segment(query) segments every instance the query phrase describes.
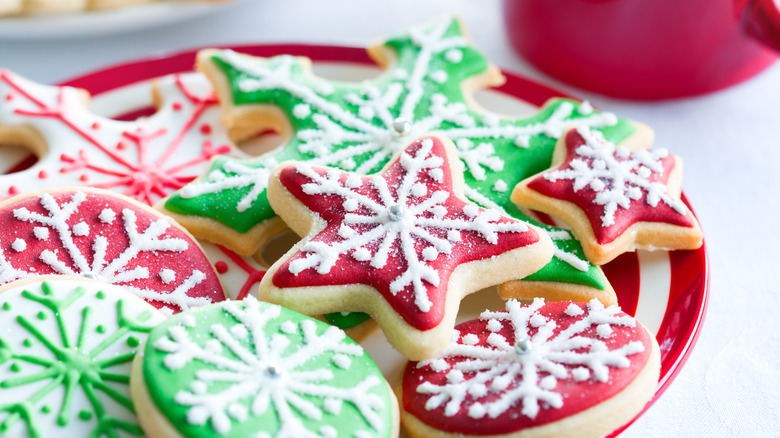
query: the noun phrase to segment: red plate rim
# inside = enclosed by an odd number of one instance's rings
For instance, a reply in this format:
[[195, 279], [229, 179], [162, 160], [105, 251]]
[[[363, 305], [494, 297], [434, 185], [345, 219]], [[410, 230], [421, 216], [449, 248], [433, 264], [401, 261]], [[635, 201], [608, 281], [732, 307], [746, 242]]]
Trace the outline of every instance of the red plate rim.
[[[608, 436], [615, 437], [646, 411], [663, 393], [685, 364], [700, 333], [707, 307], [709, 290], [709, 261], [705, 245], [692, 251], [673, 251], [669, 253], [671, 273], [672, 277], [669, 298], [663, 320], [657, 336], [661, 351], [662, 360], [660, 380], [653, 397], [633, 420]], [[95, 95], [123, 86], [168, 74], [190, 71], [194, 68], [195, 57], [200, 48], [160, 55], [122, 63], [66, 80], [60, 84], [82, 88]], [[307, 57], [320, 62], [339, 62], [376, 65], [363, 48], [342, 46], [282, 43], [278, 44], [252, 44], [221, 47], [256, 56], [272, 56], [282, 54], [290, 54]], [[491, 89], [523, 100], [535, 106], [540, 106], [552, 97], [573, 97], [568, 94], [513, 73], [503, 71], [506, 81], [504, 85]], [[638, 264], [635, 252], [623, 256], [629, 264]], [[690, 207], [689, 201], [683, 193], [683, 201]]]

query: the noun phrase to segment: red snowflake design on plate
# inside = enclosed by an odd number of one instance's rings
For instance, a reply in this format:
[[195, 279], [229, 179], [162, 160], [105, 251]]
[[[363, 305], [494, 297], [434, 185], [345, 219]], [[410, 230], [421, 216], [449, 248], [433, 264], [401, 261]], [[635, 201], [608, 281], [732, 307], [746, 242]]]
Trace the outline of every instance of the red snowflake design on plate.
[[504, 311], [484, 311], [480, 317], [456, 326], [451, 343], [439, 358], [407, 364], [403, 379], [403, 403], [406, 410], [429, 425], [446, 431], [474, 435], [496, 435], [509, 433], [559, 420], [582, 411], [610, 398], [630, 384], [647, 363], [653, 348], [650, 334], [616, 306], [604, 307], [596, 298], [588, 303], [554, 302], [547, 303], [537, 298], [532, 304], [525, 306], [515, 300], [508, 300]]
[[301, 245], [299, 251], [284, 261], [274, 275], [273, 284], [279, 288], [349, 284], [358, 283], [373, 286], [410, 325], [422, 331], [437, 326], [443, 315], [449, 277], [460, 264], [488, 258], [537, 242], [541, 237], [524, 223], [465, 201], [454, 193], [449, 159], [442, 141], [435, 137], [427, 137], [410, 144], [382, 173], [367, 176], [301, 163], [286, 166], [279, 174], [281, 185], [326, 223], [325, 229]]
[[171, 75], [161, 78], [157, 84], [157, 92], [162, 103], [154, 115], [134, 121], [118, 121], [92, 114], [86, 107], [87, 95], [81, 90], [70, 87], [57, 87], [38, 84], [0, 69], [0, 122], [5, 136], [40, 143], [44, 151], [36, 164], [22, 173], [0, 177], [0, 193], [5, 197], [19, 193], [18, 180], [23, 179], [30, 183], [24, 191], [75, 185], [84, 185], [115, 190], [149, 204], [184, 186], [205, 170], [211, 158], [218, 154], [244, 155], [229, 140], [219, 121], [219, 110], [216, 98], [207, 80], [200, 74]]
[[581, 127], [568, 132], [565, 137], [566, 158], [561, 165], [532, 178], [528, 183], [528, 188], [547, 196], [572, 202], [586, 214], [599, 243], [603, 244], [613, 241], [636, 222], [663, 222], [686, 227], [693, 227], [694, 221], [691, 214], [679, 197], [679, 181], [675, 181], [675, 188], [668, 185], [675, 166], [675, 157], [663, 149], [642, 149], [633, 152], [608, 142], [597, 132], [590, 131], [587, 127]]
[[0, 240], [0, 285], [23, 278], [49, 274], [80, 275], [125, 287], [169, 315], [190, 308], [224, 300], [224, 292], [215, 271], [197, 244], [182, 230], [171, 224], [166, 218], [147, 207], [132, 203], [108, 192], [63, 191], [24, 197], [0, 207], [0, 226], [5, 231]]

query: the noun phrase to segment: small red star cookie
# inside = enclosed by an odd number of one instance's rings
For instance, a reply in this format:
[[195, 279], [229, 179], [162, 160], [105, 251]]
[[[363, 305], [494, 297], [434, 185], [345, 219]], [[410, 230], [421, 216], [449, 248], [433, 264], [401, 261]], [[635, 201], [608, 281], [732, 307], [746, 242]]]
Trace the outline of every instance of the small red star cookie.
[[445, 348], [451, 336], [460, 300], [467, 294], [488, 286], [527, 276], [544, 266], [552, 257], [553, 245], [545, 233], [526, 223], [477, 206], [464, 198], [463, 179], [458, 160], [453, 143], [444, 137], [428, 136], [415, 141], [399, 154], [378, 174], [367, 176], [300, 162], [283, 163], [273, 171], [269, 184], [269, 199], [274, 209], [295, 232], [307, 236], [270, 268], [260, 285], [259, 297], [311, 315], [342, 311], [360, 311], [368, 313], [377, 321], [392, 345], [409, 358], [420, 359], [432, 357]]
[[682, 160], [663, 149], [640, 149], [633, 152], [608, 142], [598, 133], [585, 128], [577, 128], [569, 131], [556, 145], [551, 169], [526, 179], [516, 186], [512, 195], [512, 201], [521, 206], [541, 211], [556, 216], [571, 226], [573, 232], [582, 244], [585, 254], [593, 264], [599, 265], [609, 262], [621, 253], [641, 249], [653, 250], [696, 249], [702, 245], [702, 232], [695, 217], [681, 199]]

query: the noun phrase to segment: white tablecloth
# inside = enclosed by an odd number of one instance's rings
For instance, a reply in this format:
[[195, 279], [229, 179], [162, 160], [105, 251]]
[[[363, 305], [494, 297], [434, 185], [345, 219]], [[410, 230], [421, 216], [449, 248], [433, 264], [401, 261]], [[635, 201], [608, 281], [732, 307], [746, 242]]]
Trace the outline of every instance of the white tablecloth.
[[116, 63], [197, 47], [247, 43], [300, 42], [362, 46], [444, 13], [457, 13], [468, 25], [476, 46], [501, 68], [539, 80], [591, 101], [596, 106], [651, 125], [656, 134], [656, 147], [665, 147], [685, 160], [684, 189], [702, 222], [711, 262], [710, 304], [700, 339], [683, 370], [656, 404], [624, 433], [624, 437], [759, 437], [780, 436], [780, 315], [780, 287], [774, 276], [780, 273], [777, 233], [780, 203], [780, 63], [740, 86], [702, 97], [654, 103], [620, 101], [566, 87], [537, 72], [512, 52], [505, 37], [499, 2], [492, 0], [397, 0], [382, 2], [358, 0], [320, 1], [285, 0], [281, 1], [244, 0], [205, 17], [140, 32], [85, 38], [52, 39], [36, 41], [0, 40], [0, 65], [39, 82], [54, 83]]

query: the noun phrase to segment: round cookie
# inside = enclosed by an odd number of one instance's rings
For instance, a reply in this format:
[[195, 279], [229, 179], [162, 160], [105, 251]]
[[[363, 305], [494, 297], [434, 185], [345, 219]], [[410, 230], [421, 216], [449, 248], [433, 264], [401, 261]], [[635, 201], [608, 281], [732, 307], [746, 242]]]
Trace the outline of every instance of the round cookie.
[[209, 437], [274, 437], [278, 438], [393, 437], [398, 436], [398, 412], [395, 397], [371, 358], [339, 329], [276, 305], [260, 302], [249, 296], [242, 301], [227, 301], [177, 314], [156, 328], [134, 362], [131, 383], [134, 402], [145, 430], [151, 438], [188, 436]]
[[126, 197], [102, 190], [81, 188], [64, 188], [56, 191], [25, 194], [0, 203], [0, 228], [4, 230], [0, 240], [0, 283], [47, 274], [80, 275], [125, 287], [169, 315], [186, 309], [224, 300], [225, 295], [217, 274], [196, 241], [183, 229], [155, 210]]
[[515, 300], [508, 300], [504, 311], [485, 311], [480, 317], [457, 325], [450, 345], [443, 355], [436, 359], [408, 363], [395, 389], [402, 408], [402, 425], [410, 437], [464, 438], [469, 437], [533, 438], [550, 437], [595, 438], [606, 434], [626, 423], [639, 413], [654, 392], [660, 372], [660, 352], [654, 336], [616, 306], [604, 307], [596, 298], [588, 303], [536, 301], [525, 307]]
[[152, 328], [167, 318], [149, 304], [120, 287], [77, 277], [45, 276], [14, 282], [0, 287], [0, 318], [2, 325], [0, 332], [0, 436], [11, 438], [34, 437], [77, 437], [98, 436], [127, 437], [144, 435], [136, 417], [130, 396], [129, 380], [132, 359]]

